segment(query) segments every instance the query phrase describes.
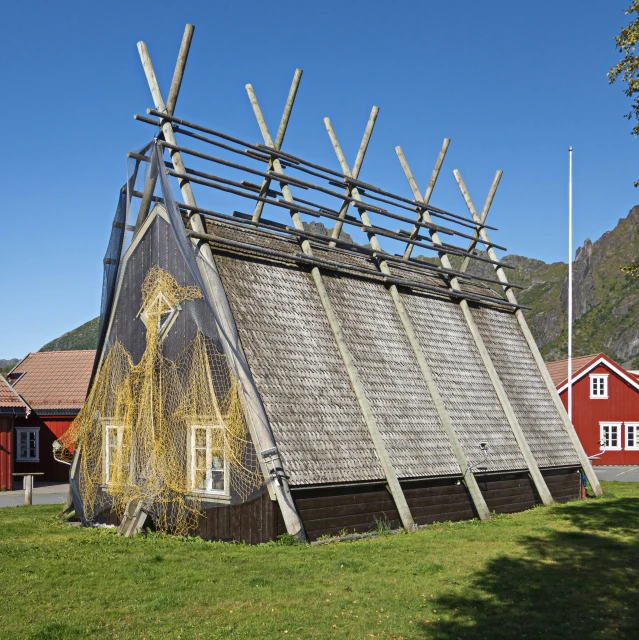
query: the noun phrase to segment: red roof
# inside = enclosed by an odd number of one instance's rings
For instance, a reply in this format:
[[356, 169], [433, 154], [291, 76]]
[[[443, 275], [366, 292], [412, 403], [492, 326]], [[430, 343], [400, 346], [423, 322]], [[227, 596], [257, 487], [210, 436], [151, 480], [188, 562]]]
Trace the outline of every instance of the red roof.
[[13, 389], [18, 392], [33, 410], [45, 414], [47, 409], [59, 411], [63, 409], [78, 410], [84, 405], [96, 350], [75, 350], [73, 351], [55, 351], [31, 353], [11, 371], [9, 379], [13, 381]]
[[[567, 380], [568, 364], [568, 360], [566, 359], [556, 361], [548, 362], [547, 361], [546, 366], [556, 387], [560, 386], [560, 384]], [[598, 354], [594, 354], [572, 358], [572, 374], [574, 374], [588, 364], [604, 355], [600, 353]]]
[[0, 376], [0, 412], [4, 409], [21, 409], [26, 412], [28, 408], [27, 406], [16, 392], [12, 388], [4, 378], [5, 377]]

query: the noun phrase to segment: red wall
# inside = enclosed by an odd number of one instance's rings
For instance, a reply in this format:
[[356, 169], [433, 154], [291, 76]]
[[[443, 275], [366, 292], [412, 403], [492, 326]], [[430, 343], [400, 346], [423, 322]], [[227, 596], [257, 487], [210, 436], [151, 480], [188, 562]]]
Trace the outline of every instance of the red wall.
[[[573, 422], [575, 429], [588, 456], [600, 453], [601, 449], [597, 443], [601, 437], [599, 422], [639, 422], [639, 391], [632, 387], [604, 365], [599, 365], [573, 385]], [[639, 465], [639, 450], [625, 451], [625, 427], [620, 430], [622, 450], [618, 451], [607, 450], [599, 459], [591, 461], [596, 465]], [[590, 399], [590, 374], [608, 374], [608, 399]], [[562, 402], [567, 409], [567, 390], [560, 394]]]
[[12, 487], [13, 459], [12, 452], [12, 430], [14, 418], [4, 416], [0, 418], [0, 490], [10, 490]]
[[[36, 481], [53, 481], [68, 482], [70, 466], [54, 460], [52, 446], [54, 441], [64, 434], [74, 420], [75, 416], [55, 416], [42, 418], [32, 413], [28, 418], [18, 418], [15, 422], [16, 427], [31, 426], [40, 427], [39, 453], [40, 463], [14, 461], [14, 473], [44, 472], [44, 476], [36, 477]], [[14, 435], [13, 443], [14, 451], [18, 449]]]

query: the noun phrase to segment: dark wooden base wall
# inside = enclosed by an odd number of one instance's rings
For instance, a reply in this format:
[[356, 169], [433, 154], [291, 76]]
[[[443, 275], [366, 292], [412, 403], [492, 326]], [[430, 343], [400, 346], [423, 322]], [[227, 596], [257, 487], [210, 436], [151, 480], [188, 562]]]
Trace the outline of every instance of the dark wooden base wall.
[[[322, 536], [373, 531], [383, 522], [393, 528], [400, 528], [399, 517], [389, 492], [383, 485], [351, 486], [305, 489], [293, 489], [292, 493], [309, 539], [313, 541]], [[256, 544], [272, 540], [286, 531], [279, 509], [266, 492], [254, 500], [244, 504], [207, 509], [194, 534], [206, 539], [233, 540]], [[410, 509], [416, 522], [421, 525], [439, 521], [458, 521], [477, 517], [466, 487], [453, 479], [440, 479], [401, 483]], [[499, 513], [511, 513], [526, 510], [541, 502], [528, 473], [513, 473], [478, 477], [478, 482], [490, 510]], [[581, 476], [578, 469], [555, 469], [541, 471], [556, 502], [564, 502], [580, 498]]]

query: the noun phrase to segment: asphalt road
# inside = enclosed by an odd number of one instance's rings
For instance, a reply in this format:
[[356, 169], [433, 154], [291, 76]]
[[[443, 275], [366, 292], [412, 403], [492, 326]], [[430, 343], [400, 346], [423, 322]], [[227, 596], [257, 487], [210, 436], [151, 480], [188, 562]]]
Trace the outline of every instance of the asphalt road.
[[[33, 495], [33, 504], [60, 504], [65, 502], [68, 490], [68, 484], [64, 483], [60, 483], [38, 482], [36, 479]], [[12, 507], [19, 506], [24, 504], [24, 492], [21, 488], [21, 490], [5, 491], [0, 492], [0, 507]]]
[[599, 465], [593, 467], [599, 480], [616, 481], [639, 482], [639, 466], [597, 466]]

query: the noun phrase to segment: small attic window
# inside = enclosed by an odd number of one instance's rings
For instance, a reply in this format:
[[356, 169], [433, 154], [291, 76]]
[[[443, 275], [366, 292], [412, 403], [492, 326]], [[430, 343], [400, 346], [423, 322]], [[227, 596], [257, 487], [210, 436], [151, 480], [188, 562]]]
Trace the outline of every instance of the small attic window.
[[[160, 290], [149, 307], [154, 310], [154, 316], [157, 309], [159, 310], [158, 321], [158, 338], [163, 340], [176, 318], [178, 313], [181, 309], [179, 305], [172, 306], [164, 294]], [[147, 306], [140, 314], [140, 318], [147, 328], [150, 315], [149, 308]]]
[[608, 399], [608, 374], [590, 374], [590, 399]]

